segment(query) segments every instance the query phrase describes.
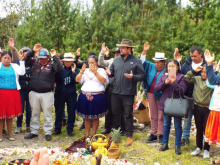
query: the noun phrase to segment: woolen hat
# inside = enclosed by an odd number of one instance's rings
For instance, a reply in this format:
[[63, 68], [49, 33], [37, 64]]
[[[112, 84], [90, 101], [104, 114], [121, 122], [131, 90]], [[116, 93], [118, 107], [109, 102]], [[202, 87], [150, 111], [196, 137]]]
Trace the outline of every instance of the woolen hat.
[[156, 60], [166, 60], [168, 58], [165, 58], [165, 53], [156, 52], [155, 55], [155, 57], [151, 59]]
[[117, 47], [129, 47], [133, 48], [136, 46], [133, 46], [133, 41], [131, 40], [126, 39], [122, 39], [122, 40], [121, 44], [116, 44]]

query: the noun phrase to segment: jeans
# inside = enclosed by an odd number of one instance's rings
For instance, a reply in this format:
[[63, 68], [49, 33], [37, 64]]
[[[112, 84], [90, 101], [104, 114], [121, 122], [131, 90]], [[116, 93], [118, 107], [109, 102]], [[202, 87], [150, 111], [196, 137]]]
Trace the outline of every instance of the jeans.
[[[60, 98], [58, 99], [62, 99], [60, 106], [55, 107], [56, 120], [55, 121], [55, 131], [60, 131], [62, 128], [62, 123], [64, 111], [65, 103], [67, 103], [67, 112], [68, 116], [67, 121], [67, 128], [66, 126], [67, 132], [73, 132], [74, 125], [75, 121], [75, 114], [76, 106], [77, 94], [72, 94], [70, 95], [62, 97], [64, 98]], [[56, 99], [57, 101], [57, 98]]]
[[194, 100], [192, 99], [188, 99], [189, 108], [188, 117], [189, 118], [185, 118], [184, 121], [184, 128], [183, 135], [183, 139], [189, 139], [190, 135], [190, 132], [192, 123], [193, 109]]
[[[174, 117], [175, 134], [175, 146], [181, 146], [182, 129], [182, 118], [180, 117]], [[167, 117], [163, 112], [164, 125], [163, 132], [163, 144], [168, 144], [170, 131], [171, 125], [171, 117]]]
[[132, 137], [134, 129], [133, 122], [133, 112], [134, 96], [132, 95], [128, 95], [112, 94], [112, 98], [111, 102], [112, 108], [112, 127], [116, 129], [117, 129], [121, 126], [122, 120], [121, 122], [122, 116], [124, 113], [125, 122], [126, 136], [128, 137]]
[[17, 127], [22, 127], [22, 123], [24, 111], [25, 108], [26, 112], [26, 127], [30, 127], [31, 113], [31, 109], [29, 101], [29, 90], [22, 90], [21, 88], [20, 93], [22, 105], [22, 115], [18, 117], [17, 118]]

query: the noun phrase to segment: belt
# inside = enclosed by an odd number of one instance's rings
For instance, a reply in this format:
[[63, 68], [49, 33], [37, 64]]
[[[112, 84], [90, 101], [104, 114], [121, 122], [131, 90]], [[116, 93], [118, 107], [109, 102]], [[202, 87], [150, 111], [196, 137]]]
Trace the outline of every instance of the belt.
[[209, 106], [207, 106], [199, 105], [198, 103], [194, 102], [195, 105], [202, 107], [209, 108]]
[[93, 100], [93, 95], [96, 95], [104, 93], [102, 92], [84, 92], [82, 91], [83, 94], [85, 94], [88, 100], [91, 101]]

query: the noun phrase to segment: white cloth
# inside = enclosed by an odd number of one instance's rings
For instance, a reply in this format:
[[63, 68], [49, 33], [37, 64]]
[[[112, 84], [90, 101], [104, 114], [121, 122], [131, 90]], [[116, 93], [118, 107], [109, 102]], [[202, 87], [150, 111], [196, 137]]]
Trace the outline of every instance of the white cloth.
[[103, 68], [99, 68], [97, 71], [100, 75], [106, 79], [105, 83], [103, 84], [98, 80], [94, 74], [95, 73], [90, 72], [88, 68], [87, 68], [84, 73], [82, 77], [80, 82], [82, 85], [81, 90], [85, 92], [101, 92], [105, 90], [104, 85], [108, 84], [109, 82], [108, 76], [107, 75], [104, 69]]
[[[11, 64], [13, 69], [15, 73], [16, 78], [16, 82], [17, 90], [20, 90], [21, 88], [19, 82], [19, 75], [24, 75], [26, 71], [25, 70], [25, 62], [24, 61], [20, 61], [20, 67], [18, 64], [12, 63]], [[1, 66], [2, 62], [0, 62], [0, 69], [2, 65]]]
[[146, 59], [146, 55], [142, 55], [141, 53], [140, 60], [142, 61], [142, 65], [144, 63]]
[[44, 128], [45, 135], [51, 135], [52, 133], [53, 126], [52, 113], [52, 106], [54, 102], [54, 96], [53, 92], [41, 93], [39, 93], [32, 91], [29, 94], [29, 99], [32, 112], [31, 120], [30, 125], [31, 129], [31, 133], [37, 135], [40, 127], [40, 117], [41, 109], [43, 110], [44, 116], [44, 121], [43, 130]]
[[201, 66], [203, 62], [199, 63], [196, 63], [192, 62], [192, 67], [194, 71], [198, 66]]

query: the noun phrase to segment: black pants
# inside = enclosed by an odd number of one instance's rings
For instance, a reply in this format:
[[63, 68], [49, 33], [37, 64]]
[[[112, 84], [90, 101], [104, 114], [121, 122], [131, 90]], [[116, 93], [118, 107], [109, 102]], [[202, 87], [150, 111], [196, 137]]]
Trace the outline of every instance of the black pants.
[[[111, 104], [112, 92], [113, 86], [109, 85], [106, 90], [106, 94], [108, 102], [108, 112], [106, 116], [105, 117], [105, 129], [109, 131], [112, 129], [112, 108]], [[125, 122], [124, 113], [122, 113], [121, 118], [121, 131], [124, 132], [125, 130]]]
[[[209, 116], [210, 111], [209, 109], [205, 107], [201, 107], [197, 105], [194, 105], [194, 110], [193, 110], [195, 121], [196, 126], [197, 130], [196, 139], [197, 147], [201, 149], [202, 151], [203, 147], [203, 137], [205, 133], [206, 124]], [[208, 150], [209, 152], [210, 146], [209, 144], [205, 142], [204, 145], [204, 150]]]
[[132, 95], [128, 95], [112, 94], [111, 100], [112, 112], [112, 119], [113, 123], [112, 124], [113, 128], [119, 129], [117, 128], [119, 128], [121, 124], [121, 120], [122, 114], [124, 114], [125, 122], [125, 128], [127, 137], [132, 137], [133, 131], [134, 131], [133, 122], [133, 110], [134, 96]]

